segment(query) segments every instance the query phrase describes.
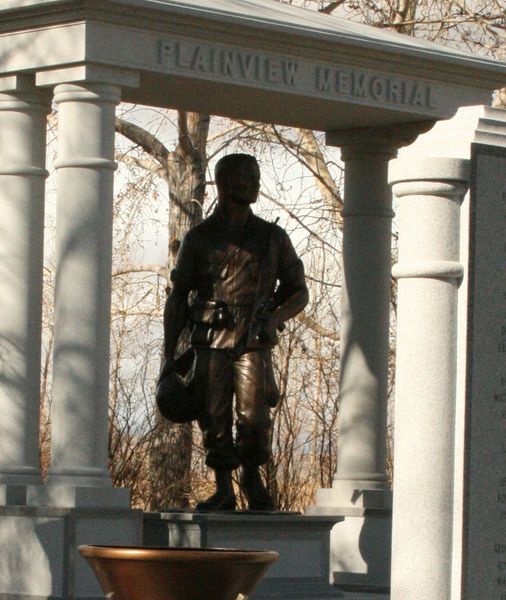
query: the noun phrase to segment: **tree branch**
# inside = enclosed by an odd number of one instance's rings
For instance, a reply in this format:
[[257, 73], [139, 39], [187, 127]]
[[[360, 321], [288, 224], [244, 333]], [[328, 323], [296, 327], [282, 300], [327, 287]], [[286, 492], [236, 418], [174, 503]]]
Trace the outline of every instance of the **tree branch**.
[[319, 12], [325, 14], [330, 14], [337, 8], [343, 4], [344, 4], [345, 0], [338, 0], [336, 1], [330, 2], [328, 5], [319, 9]]
[[141, 127], [117, 117], [115, 121], [115, 125], [116, 131], [140, 147], [154, 159], [159, 162], [163, 169], [168, 170], [168, 163], [170, 159], [170, 152], [160, 140], [148, 131]]
[[128, 155], [124, 153], [116, 153], [116, 160], [120, 162], [138, 167], [152, 173], [157, 176], [165, 180], [166, 180], [166, 169], [157, 161], [145, 159]]
[[179, 110], [178, 113], [178, 138], [179, 146], [183, 152], [185, 154], [193, 158], [196, 154], [196, 152], [191, 139], [190, 132], [188, 126], [188, 121], [189, 113], [185, 111]]
[[335, 341], [340, 341], [340, 333], [338, 332], [324, 327], [318, 323], [313, 319], [309, 317], [302, 312], [298, 314], [295, 318], [309, 329], [313, 331], [317, 334], [328, 339]]
[[140, 273], [144, 272], [158, 275], [167, 281], [169, 280], [167, 269], [165, 266], [161, 266], [156, 264], [144, 264], [146, 265], [133, 266], [131, 265], [119, 268], [113, 271], [112, 276], [117, 277], [123, 275], [134, 273]]
[[255, 122], [238, 121], [238, 122], [255, 131], [259, 132], [267, 138], [267, 140], [275, 142], [281, 145], [312, 173], [315, 178], [323, 200], [328, 207], [340, 218], [340, 214], [343, 204], [336, 184], [329, 171], [313, 132], [301, 129], [299, 130], [299, 141], [297, 142], [286, 137], [274, 125], [262, 126]]
[[270, 201], [283, 210], [303, 228], [312, 236], [319, 240], [322, 244], [327, 246], [334, 252], [339, 252], [336, 248], [326, 241], [306, 225], [304, 223], [296, 214], [291, 211], [282, 203], [271, 196], [267, 194], [260, 190], [260, 195]]

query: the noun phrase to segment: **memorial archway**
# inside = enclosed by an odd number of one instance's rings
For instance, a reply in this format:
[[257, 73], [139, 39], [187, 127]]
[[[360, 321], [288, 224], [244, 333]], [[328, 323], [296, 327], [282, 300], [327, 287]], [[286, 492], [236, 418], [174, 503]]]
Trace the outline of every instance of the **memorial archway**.
[[[488, 103], [493, 89], [504, 85], [506, 65], [414, 39], [265, 0], [224, 0], [187, 2], [170, 0], [8, 0], [0, 8], [0, 211], [3, 221], [0, 242], [1, 295], [0, 304], [0, 335], [4, 364], [0, 382], [0, 480], [6, 505], [22, 503], [55, 507], [122, 505], [125, 495], [111, 488], [107, 465], [107, 423], [112, 184], [114, 169], [114, 108], [121, 100], [314, 129], [327, 132], [327, 144], [340, 146], [345, 163], [344, 266], [339, 464], [333, 487], [319, 493], [321, 511], [342, 512], [357, 509], [357, 493], [365, 510], [372, 507], [388, 511], [390, 496], [385, 474], [386, 412], [389, 307], [391, 194], [387, 179], [388, 164], [398, 151], [439, 120], [451, 117], [460, 106]], [[57, 253], [57, 274], [53, 398], [52, 464], [47, 485], [40, 487], [38, 462], [38, 421], [43, 219], [45, 164], [45, 117], [53, 101], [59, 109]], [[459, 277], [450, 270], [444, 277]]]

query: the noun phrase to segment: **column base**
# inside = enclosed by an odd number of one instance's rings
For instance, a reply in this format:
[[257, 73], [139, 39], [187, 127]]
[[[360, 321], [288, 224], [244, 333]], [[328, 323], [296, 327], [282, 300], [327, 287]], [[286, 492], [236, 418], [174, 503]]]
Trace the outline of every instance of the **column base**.
[[129, 508], [130, 502], [130, 490], [126, 488], [74, 486], [48, 482], [48, 484], [41, 486], [29, 486], [27, 494], [27, 500], [26, 504], [30, 506], [47, 507], [78, 508]]
[[130, 490], [126, 488], [100, 487], [102, 488], [72, 486], [60, 484], [32, 485], [4, 484], [0, 482], [0, 507], [5, 506], [55, 507], [70, 508], [129, 508], [130, 502]]
[[392, 492], [386, 489], [365, 489], [361, 487], [354, 487], [359, 480], [340, 480], [335, 487], [317, 490], [316, 505], [307, 509], [306, 515], [335, 515], [345, 518], [333, 527], [330, 537], [330, 580], [333, 585], [344, 592], [379, 594], [388, 593], [390, 583], [391, 548]]
[[366, 487], [357, 486], [358, 481], [341, 481], [331, 488], [319, 489], [316, 495], [316, 505], [318, 509], [318, 514], [335, 514], [336, 508], [342, 509], [346, 508], [383, 509], [392, 509], [392, 491], [387, 489], [370, 489]]
[[23, 466], [17, 466], [11, 468], [4, 466], [0, 468], [0, 485], [17, 486], [38, 485], [42, 484], [42, 480], [39, 467]]
[[60, 467], [51, 467], [48, 473], [47, 484], [62, 485], [73, 487], [78, 487], [109, 488], [112, 484], [108, 468], [90, 467], [74, 467], [70, 468]]

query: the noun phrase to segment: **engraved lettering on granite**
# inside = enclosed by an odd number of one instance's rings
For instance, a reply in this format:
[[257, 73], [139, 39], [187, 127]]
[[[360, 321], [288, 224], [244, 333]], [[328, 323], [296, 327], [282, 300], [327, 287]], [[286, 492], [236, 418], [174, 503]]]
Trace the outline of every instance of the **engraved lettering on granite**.
[[408, 81], [359, 72], [353, 70], [333, 69], [329, 67], [316, 67], [316, 89], [321, 92], [347, 96], [361, 97], [388, 103], [431, 109], [437, 109], [433, 95], [433, 90], [431, 85], [412, 81]]
[[319, 96], [361, 100], [386, 105], [394, 105], [426, 111], [433, 111], [438, 109], [437, 92], [432, 84], [348, 67], [331, 67], [284, 56], [277, 56], [234, 48], [227, 48], [180, 39], [165, 39], [158, 42], [158, 63], [165, 71], [179, 73], [190, 72], [192, 76], [200, 75], [205, 78], [231, 79], [239, 82], [255, 84], [260, 86], [315, 94]]
[[158, 49], [158, 62], [165, 67], [215, 74], [240, 80], [253, 81], [259, 81], [270, 84], [281, 84], [287, 86], [297, 86], [299, 81], [299, 63], [294, 59], [272, 57], [230, 49], [218, 48], [181, 41], [160, 41]]

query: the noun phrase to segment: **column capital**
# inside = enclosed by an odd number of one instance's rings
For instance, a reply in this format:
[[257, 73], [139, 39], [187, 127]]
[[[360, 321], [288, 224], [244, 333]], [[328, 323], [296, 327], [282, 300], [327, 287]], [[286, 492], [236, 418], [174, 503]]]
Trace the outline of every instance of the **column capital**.
[[[401, 158], [394, 161], [389, 165], [389, 183], [394, 186], [394, 191], [397, 196], [415, 194], [418, 187], [425, 193], [428, 193], [429, 188], [434, 187], [434, 195], [445, 195], [454, 187], [460, 183], [467, 186], [470, 178], [470, 160], [458, 158], [443, 158], [431, 157], [418, 159], [414, 158]], [[441, 193], [436, 192], [441, 187]]]
[[119, 104], [121, 97], [121, 89], [116, 85], [108, 83], [88, 82], [80, 82], [78, 83], [66, 83], [58, 84], [54, 89], [54, 100], [56, 104], [61, 104], [65, 102], [78, 102], [107, 103], [115, 105]]
[[413, 143], [420, 134], [425, 132], [432, 128], [435, 120], [401, 124], [396, 124], [386, 127], [368, 127], [330, 131], [326, 133], [326, 144], [332, 146], [340, 146], [342, 151], [341, 155], [344, 161], [356, 159], [366, 155], [376, 155], [383, 156], [388, 160], [395, 157], [399, 148]]
[[389, 180], [395, 196], [400, 199], [399, 206], [399, 220], [403, 228], [399, 243], [399, 262], [392, 269], [393, 276], [397, 279], [409, 279], [413, 280], [436, 279], [460, 285], [464, 274], [464, 267], [458, 260], [459, 221], [457, 215], [467, 190], [470, 174], [470, 161], [466, 159], [448, 158], [403, 158], [391, 162], [389, 166]]

